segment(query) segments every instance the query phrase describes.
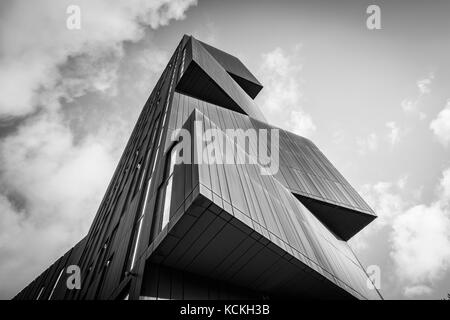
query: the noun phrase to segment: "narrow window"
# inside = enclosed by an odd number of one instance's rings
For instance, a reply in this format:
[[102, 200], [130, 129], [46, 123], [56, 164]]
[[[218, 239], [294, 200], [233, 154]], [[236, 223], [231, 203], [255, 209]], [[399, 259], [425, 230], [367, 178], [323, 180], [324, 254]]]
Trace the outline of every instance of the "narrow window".
[[186, 53], [186, 49], [184, 49], [183, 52], [182, 61], [179, 73], [179, 78], [181, 78], [181, 75], [182, 77], [184, 71], [185, 57]]
[[41, 296], [45, 288], [46, 287], [41, 287], [41, 288], [36, 298], [36, 300], [40, 300], [39, 299]]
[[173, 148], [171, 152], [170, 159], [169, 168], [167, 176], [166, 192], [165, 193], [164, 205], [162, 222], [161, 231], [166, 226], [170, 219], [170, 206], [172, 198], [172, 191], [173, 173], [177, 155], [177, 149]]
[[56, 288], [56, 287], [58, 284], [64, 270], [64, 267], [60, 272], [54, 285], [50, 294], [48, 298], [48, 300], [51, 300], [52, 297]]
[[139, 240], [140, 240], [140, 236], [142, 227], [143, 219], [143, 215], [141, 215], [139, 219], [138, 226], [138, 230], [137, 235], [135, 240], [133, 254], [131, 263], [130, 270], [132, 270], [135, 264], [137, 252]]

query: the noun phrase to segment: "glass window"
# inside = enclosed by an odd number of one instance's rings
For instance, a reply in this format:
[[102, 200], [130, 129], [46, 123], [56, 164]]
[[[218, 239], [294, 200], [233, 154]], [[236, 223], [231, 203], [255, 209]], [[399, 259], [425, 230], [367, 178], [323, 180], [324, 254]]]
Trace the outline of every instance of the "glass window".
[[143, 215], [141, 215], [138, 222], [138, 230], [134, 245], [134, 247], [131, 264], [130, 266], [130, 270], [132, 270], [134, 266], [135, 265], [137, 252], [139, 239], [140, 239], [141, 232], [143, 220]]
[[180, 79], [184, 71], [185, 58], [186, 54], [186, 49], [184, 49], [183, 52], [182, 61], [179, 73], [179, 77]]
[[56, 287], [58, 284], [64, 270], [65, 269], [61, 269], [61, 270], [56, 280], [56, 282], [55, 282], [51, 292], [48, 298], [48, 300], [51, 300], [52, 297], [56, 288]]
[[172, 189], [173, 173], [177, 155], [178, 150], [174, 147], [171, 152], [170, 159], [168, 170], [166, 187], [165, 194], [163, 211], [162, 222], [161, 231], [166, 226], [169, 221], [170, 217], [170, 207], [172, 196]]
[[44, 291], [45, 287], [41, 287], [41, 288], [36, 298], [36, 300], [39, 300], [41, 295], [42, 295], [43, 291]]

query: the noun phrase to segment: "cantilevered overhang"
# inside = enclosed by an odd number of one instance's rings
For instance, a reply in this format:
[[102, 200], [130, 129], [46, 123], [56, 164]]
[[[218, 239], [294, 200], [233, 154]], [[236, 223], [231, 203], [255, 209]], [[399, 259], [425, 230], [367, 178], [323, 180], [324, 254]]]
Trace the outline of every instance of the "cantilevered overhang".
[[231, 55], [223, 51], [209, 45], [203, 42], [199, 41], [200, 43], [215, 59], [230, 75], [241, 87], [253, 100], [256, 97], [263, 87], [262, 85], [256, 78], [237, 57]]
[[[262, 121], [266, 121], [262, 113], [251, 98], [231, 75], [224, 68], [205, 48], [201, 43], [194, 38], [190, 37], [182, 53], [182, 64], [179, 78], [176, 87], [176, 91], [220, 106], [237, 112], [242, 113]], [[245, 76], [242, 72], [236, 76], [241, 78]]]
[[203, 195], [209, 191], [201, 185], [194, 191], [197, 193], [193, 202], [185, 212], [172, 217], [169, 226], [159, 235], [150, 248], [148, 261], [199, 275], [226, 282], [263, 293], [272, 297], [299, 299], [365, 299], [362, 295], [342, 283], [343, 288], [335, 283], [336, 279], [331, 276], [327, 278], [316, 271], [317, 266], [311, 268], [311, 262], [305, 257], [287, 252], [269, 239], [263, 236], [241, 220], [243, 217], [236, 212], [227, 212]]
[[325, 225], [332, 231], [342, 239], [346, 241], [350, 239], [364, 228], [377, 217], [375, 215], [367, 212], [359, 211], [346, 207], [317, 199], [310, 196], [306, 196], [291, 190], [294, 195]]
[[[279, 129], [279, 170], [274, 177], [288, 189], [325, 225], [334, 233], [346, 242], [375, 219], [376, 215], [370, 207], [318, 148], [313, 142], [306, 138], [294, 134], [285, 130]], [[253, 126], [258, 129], [270, 129], [275, 127], [256, 120], [251, 120]]]

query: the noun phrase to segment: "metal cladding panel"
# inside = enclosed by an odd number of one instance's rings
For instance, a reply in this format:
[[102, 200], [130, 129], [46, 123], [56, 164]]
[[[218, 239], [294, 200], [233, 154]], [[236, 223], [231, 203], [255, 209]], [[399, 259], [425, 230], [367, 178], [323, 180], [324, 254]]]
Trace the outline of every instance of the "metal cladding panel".
[[189, 300], [204, 300], [208, 299], [219, 300], [233, 300], [262, 299], [265, 297], [260, 293], [254, 292], [245, 288], [231, 285], [225, 282], [211, 280], [209, 277], [193, 274], [176, 268], [169, 267], [159, 264], [149, 263], [146, 267], [144, 274], [143, 285], [143, 290], [140, 295], [140, 300], [158, 300], [162, 299]]
[[[361, 197], [316, 146], [310, 140], [283, 130], [279, 129], [279, 169], [275, 177], [318, 217], [323, 223], [344, 240], [348, 240], [377, 217], [372, 210]], [[177, 102], [177, 113], [172, 115], [171, 123], [174, 127], [179, 126], [187, 120], [187, 116], [197, 109], [211, 119], [221, 130], [232, 129], [265, 129], [270, 130], [274, 127], [241, 114], [183, 94], [175, 93], [174, 98]], [[257, 149], [257, 145], [252, 145], [253, 150]], [[268, 143], [270, 145], [270, 135]]]
[[238, 58], [218, 49], [200, 41], [199, 42], [214, 58], [233, 78], [253, 100], [261, 90], [263, 86]]
[[[376, 218], [375, 213], [318, 148], [313, 142], [308, 139], [280, 129], [279, 165], [280, 169], [275, 176], [281, 182], [317, 216], [322, 222], [343, 239], [347, 241]], [[257, 129], [269, 129], [276, 128], [251, 118], [252, 125]]]
[[[199, 193], [192, 208], [174, 215], [170, 224], [160, 233], [164, 235], [155, 239], [154, 252], [150, 255], [153, 262], [177, 268], [197, 274], [207, 274], [216, 279], [242, 285], [251, 289], [275, 295], [300, 297], [309, 295], [302, 284], [306, 281], [324, 297], [331, 298], [352, 296], [361, 299], [380, 299], [378, 292], [367, 287], [368, 276], [346, 242], [337, 237], [324, 226], [290, 191], [271, 175], [261, 175], [259, 164], [215, 164], [211, 158], [208, 163], [197, 165], [199, 180]], [[205, 115], [195, 108], [195, 120], [201, 121], [205, 130], [219, 127]], [[272, 273], [267, 271], [276, 263], [286, 272], [280, 273]], [[241, 245], [244, 253], [233, 258], [234, 252], [239, 252]], [[200, 147], [195, 140], [193, 153]], [[195, 136], [204, 132], [190, 132]], [[194, 121], [192, 115], [187, 121]]]

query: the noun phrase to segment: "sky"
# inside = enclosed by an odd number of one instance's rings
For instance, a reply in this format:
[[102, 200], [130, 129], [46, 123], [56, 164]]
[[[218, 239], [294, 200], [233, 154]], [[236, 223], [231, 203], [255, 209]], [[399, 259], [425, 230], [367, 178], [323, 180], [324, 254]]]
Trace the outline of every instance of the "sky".
[[[271, 1], [119, 0], [66, 0], [2, 1], [0, 8], [0, 298], [11, 298], [86, 234], [140, 111], [183, 34], [188, 34], [239, 57], [265, 87], [255, 100], [271, 123], [312, 139], [330, 160], [374, 209], [379, 218], [348, 242], [363, 264], [379, 266], [381, 271], [381, 292], [386, 299], [442, 299], [450, 290], [450, 36], [450, 1], [430, 1]], [[366, 9], [373, 3], [381, 9], [381, 30], [368, 30]], [[69, 30], [66, 26], [68, 5], [80, 7], [81, 30]]]

